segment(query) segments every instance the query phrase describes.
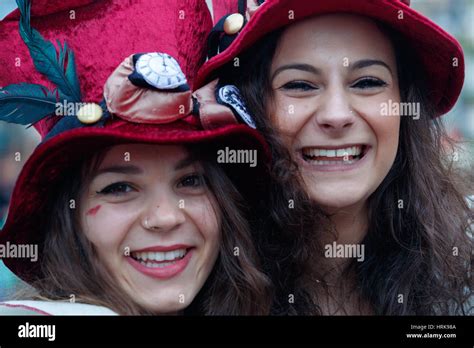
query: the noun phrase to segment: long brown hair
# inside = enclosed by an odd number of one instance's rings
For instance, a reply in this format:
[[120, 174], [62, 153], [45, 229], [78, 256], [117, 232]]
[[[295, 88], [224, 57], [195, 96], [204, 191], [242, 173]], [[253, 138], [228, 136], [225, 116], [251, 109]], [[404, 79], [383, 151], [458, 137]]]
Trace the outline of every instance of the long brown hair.
[[[271, 309], [262, 314], [281, 315], [312, 314], [316, 309], [312, 297], [303, 284], [303, 275], [309, 271], [309, 260], [312, 256], [314, 238], [309, 227], [321, 222], [318, 218], [318, 208], [314, 208], [306, 194], [293, 180], [288, 167], [291, 163], [289, 155], [282, 146], [280, 154], [272, 150], [272, 164], [264, 163], [265, 175], [257, 173], [244, 177], [236, 176], [235, 164], [229, 165], [222, 164], [219, 166], [237, 185], [240, 191], [212, 189], [217, 197], [223, 200], [234, 200], [240, 204], [239, 209], [251, 210], [251, 214], [247, 214], [242, 224], [252, 227], [252, 241], [247, 240], [247, 245], [254, 245], [261, 267], [269, 282], [266, 300], [260, 304], [253, 302], [243, 287], [239, 298], [225, 290], [221, 283], [215, 282], [208, 288], [216, 290], [220, 287], [221, 296], [212, 295], [212, 291], [203, 289], [204, 303], [219, 311], [211, 313], [226, 315], [233, 313], [219, 305], [224, 298], [227, 303], [227, 308], [238, 306], [262, 306], [261, 311], [269, 304]], [[235, 273], [244, 278], [253, 278], [251, 270], [243, 267], [237, 268], [231, 259], [216, 265], [212, 276], [223, 278], [223, 275]], [[222, 242], [229, 249], [241, 244], [246, 239], [242, 236], [233, 241]], [[208, 154], [216, 153], [212, 145], [201, 153]], [[295, 205], [301, 211], [305, 210], [307, 214], [292, 214]], [[236, 257], [221, 252], [221, 258]], [[239, 280], [239, 278], [229, 276], [227, 281]], [[218, 177], [209, 182], [219, 182]], [[216, 186], [225, 187], [224, 182]], [[210, 163], [210, 159], [202, 163]], [[242, 195], [244, 200], [237, 198]], [[228, 210], [232, 215], [234, 210]], [[241, 286], [236, 282], [235, 287]]]
[[[420, 119], [401, 118], [399, 147], [394, 164], [382, 183], [369, 199], [369, 229], [364, 240], [366, 257], [364, 262], [353, 262], [348, 269], [355, 272], [362, 297], [369, 302], [376, 314], [393, 315], [422, 314], [464, 314], [473, 312], [472, 291], [472, 228], [468, 224], [473, 221], [473, 211], [469, 209], [465, 196], [473, 192], [472, 177], [461, 173], [443, 146], [443, 140], [456, 148], [456, 144], [449, 138], [441, 120], [435, 117], [435, 112], [429, 102], [423, 69], [405, 41], [398, 34], [379, 23], [381, 29], [392, 41], [396, 53], [402, 101], [421, 103]], [[229, 64], [215, 74], [221, 77], [222, 83], [233, 83], [239, 88], [248, 107], [256, 119], [256, 123], [275, 152], [286, 152], [266, 112], [272, 100], [273, 93], [269, 77], [272, 60], [282, 33], [282, 29], [269, 34], [241, 56], [239, 68]], [[321, 235], [321, 227], [311, 231], [315, 240]], [[294, 210], [293, 214], [307, 214], [308, 207], [302, 211]], [[318, 273], [318, 265], [313, 265], [313, 273], [309, 277]], [[309, 285], [307, 291], [315, 293], [316, 287]], [[399, 210], [398, 201], [403, 199], [404, 207]], [[317, 248], [321, 247], [317, 242], [312, 244]], [[320, 254], [321, 250], [316, 248], [315, 253]], [[315, 313], [321, 313], [317, 305]]]
[[[76, 199], [89, 182], [91, 175], [100, 163], [108, 148], [106, 148], [99, 153], [63, 174], [63, 179], [52, 194], [49, 223], [45, 227], [46, 238], [41, 248], [41, 263], [42, 277], [31, 285], [36, 290], [32, 298], [39, 299], [70, 301], [73, 294], [75, 301], [79, 302], [104, 306], [124, 315], [154, 314], [136, 303], [125, 291], [118, 286], [116, 281], [100, 260], [94, 247], [81, 230], [77, 213], [78, 207], [71, 209], [71, 199]], [[217, 202], [218, 210], [222, 216], [221, 228], [222, 238], [219, 257], [211, 274], [204, 286], [191, 305], [185, 310], [183, 314], [200, 315], [214, 314], [237, 315], [263, 315], [269, 313], [271, 304], [270, 282], [267, 277], [260, 269], [260, 264], [249, 223], [252, 207], [245, 204], [244, 199], [237, 188], [216, 162], [216, 156], [200, 146], [189, 151], [203, 164], [208, 185]], [[233, 251], [236, 246], [240, 248], [238, 257], [234, 256]]]

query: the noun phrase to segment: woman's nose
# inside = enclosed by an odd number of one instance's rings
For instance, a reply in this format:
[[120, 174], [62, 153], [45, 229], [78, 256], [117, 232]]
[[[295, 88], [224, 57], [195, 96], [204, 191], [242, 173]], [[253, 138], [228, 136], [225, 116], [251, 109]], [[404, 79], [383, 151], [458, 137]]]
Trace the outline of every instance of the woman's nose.
[[185, 222], [184, 208], [184, 205], [178, 200], [170, 198], [163, 198], [151, 205], [151, 207], [147, 210], [142, 219], [142, 224], [145, 229], [152, 230], [167, 231], [175, 228]]
[[334, 87], [327, 90], [319, 99], [319, 105], [314, 116], [316, 124], [321, 130], [327, 133], [335, 133], [335, 134], [343, 132], [351, 128], [355, 120], [355, 115], [353, 110], [351, 109], [349, 101], [343, 87]]

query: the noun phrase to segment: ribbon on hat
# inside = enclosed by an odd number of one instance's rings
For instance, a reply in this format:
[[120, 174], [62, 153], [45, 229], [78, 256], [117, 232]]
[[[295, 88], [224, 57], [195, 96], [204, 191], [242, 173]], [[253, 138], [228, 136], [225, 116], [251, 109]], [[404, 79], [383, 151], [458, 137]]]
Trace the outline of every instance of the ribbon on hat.
[[255, 129], [255, 123], [246, 108], [235, 86], [225, 86], [219, 87], [217, 79], [191, 93], [186, 80], [177, 61], [167, 53], [151, 53], [131, 55], [124, 60], [109, 77], [104, 88], [104, 98], [108, 111], [116, 116], [129, 122], [149, 124], [159, 124], [170, 123], [193, 114], [199, 117], [204, 129], [211, 129], [231, 124], [238, 124], [240, 119]]

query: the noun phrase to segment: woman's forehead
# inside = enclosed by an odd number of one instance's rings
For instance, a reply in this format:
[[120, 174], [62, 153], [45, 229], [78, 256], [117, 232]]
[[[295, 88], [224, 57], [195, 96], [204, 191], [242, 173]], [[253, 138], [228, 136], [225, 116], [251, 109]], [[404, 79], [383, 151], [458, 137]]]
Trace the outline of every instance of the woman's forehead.
[[122, 144], [113, 146], [106, 152], [102, 161], [99, 167], [103, 167], [117, 162], [130, 163], [150, 162], [157, 163], [166, 163], [173, 164], [178, 162], [189, 156], [189, 151], [185, 146], [181, 145], [142, 144]]
[[329, 59], [339, 58], [337, 56], [347, 57], [351, 59], [376, 58], [387, 60], [394, 64], [394, 54], [392, 45], [389, 37], [383, 33], [377, 23], [369, 18], [351, 14], [330, 14], [311, 17], [294, 24], [285, 29], [280, 40], [276, 51], [275, 60], [282, 59], [302, 59], [310, 57], [318, 57]]

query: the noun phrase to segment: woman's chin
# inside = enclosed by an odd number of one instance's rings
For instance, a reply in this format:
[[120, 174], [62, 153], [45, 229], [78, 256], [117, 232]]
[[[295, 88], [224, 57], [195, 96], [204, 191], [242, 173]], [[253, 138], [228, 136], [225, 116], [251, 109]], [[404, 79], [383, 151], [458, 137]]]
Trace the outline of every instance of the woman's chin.
[[331, 214], [342, 210], [357, 206], [361, 202], [366, 201], [366, 195], [359, 189], [351, 189], [344, 187], [343, 188], [333, 189], [323, 189], [319, 188], [309, 189], [309, 195], [311, 199], [323, 209], [326, 213]]
[[155, 315], [177, 315], [186, 308], [190, 304], [181, 303], [178, 301], [169, 299], [157, 298], [149, 298], [140, 300], [138, 304], [143, 308], [149, 312]]

